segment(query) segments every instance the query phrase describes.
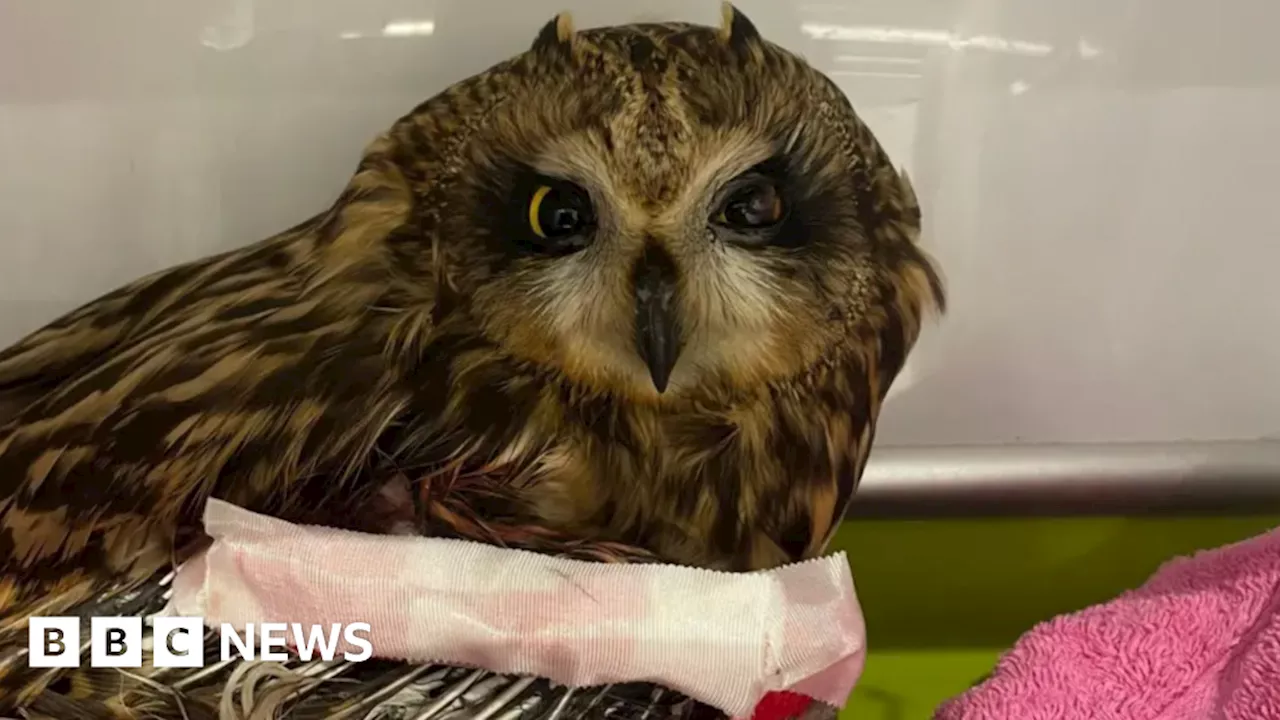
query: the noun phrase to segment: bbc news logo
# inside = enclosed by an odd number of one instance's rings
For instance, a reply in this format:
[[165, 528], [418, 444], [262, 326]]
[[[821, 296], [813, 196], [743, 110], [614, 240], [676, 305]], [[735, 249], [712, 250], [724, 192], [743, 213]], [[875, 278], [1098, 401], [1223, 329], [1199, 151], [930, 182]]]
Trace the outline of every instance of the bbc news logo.
[[[316, 658], [331, 662], [339, 656], [348, 661], [359, 662], [372, 657], [369, 623], [310, 625], [295, 623], [247, 623], [243, 631], [224, 623], [219, 627], [221, 661], [240, 659], [285, 662], [295, 656], [304, 661]], [[143, 663], [143, 649], [146, 638], [141, 617], [92, 617], [90, 621], [90, 667], [139, 668]], [[206, 625], [201, 617], [157, 617], [152, 620], [152, 662], [154, 667], [197, 668], [205, 666]], [[77, 617], [45, 617], [29, 618], [29, 666], [35, 668], [75, 668], [82, 664], [81, 619]]]

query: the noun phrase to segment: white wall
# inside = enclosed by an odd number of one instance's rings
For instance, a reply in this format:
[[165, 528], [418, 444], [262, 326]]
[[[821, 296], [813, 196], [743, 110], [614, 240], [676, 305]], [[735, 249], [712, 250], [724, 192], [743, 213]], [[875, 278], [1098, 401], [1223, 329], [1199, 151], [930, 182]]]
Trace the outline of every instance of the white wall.
[[[1280, 48], [1274, 41], [1280, 6], [1272, 0], [740, 0], [739, 5], [770, 38], [800, 51], [842, 84], [898, 161], [910, 168], [925, 205], [928, 243], [948, 275], [953, 309], [943, 325], [927, 335], [885, 416], [882, 444], [1212, 440], [1280, 437], [1280, 288], [1271, 286], [1280, 268]], [[58, 314], [139, 274], [267, 235], [322, 209], [343, 185], [365, 141], [410, 107], [452, 82], [522, 49], [554, 11], [571, 8], [580, 27], [632, 20], [677, 19], [718, 22], [716, 2], [674, 0], [0, 0], [0, 343], [7, 343]]]

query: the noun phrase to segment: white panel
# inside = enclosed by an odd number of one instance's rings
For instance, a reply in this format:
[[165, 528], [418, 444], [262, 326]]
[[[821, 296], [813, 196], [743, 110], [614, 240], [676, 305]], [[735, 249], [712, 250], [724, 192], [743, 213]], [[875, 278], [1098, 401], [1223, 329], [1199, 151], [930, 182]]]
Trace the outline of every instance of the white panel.
[[[1275, 0], [829, 0], [825, 2], [739, 1], [768, 37], [803, 53], [841, 84], [899, 162], [910, 168], [925, 205], [928, 245], [941, 261], [951, 287], [952, 314], [926, 337], [884, 418], [883, 444], [1151, 441], [1280, 437], [1280, 290], [1270, 287], [1280, 261], [1280, 55], [1272, 35], [1280, 14]], [[579, 26], [658, 18], [717, 22], [716, 2], [679, 0], [0, 0], [0, 344], [137, 275], [282, 230], [320, 209], [339, 192], [366, 140], [405, 111], [450, 83], [522, 49], [555, 10], [573, 9]]]

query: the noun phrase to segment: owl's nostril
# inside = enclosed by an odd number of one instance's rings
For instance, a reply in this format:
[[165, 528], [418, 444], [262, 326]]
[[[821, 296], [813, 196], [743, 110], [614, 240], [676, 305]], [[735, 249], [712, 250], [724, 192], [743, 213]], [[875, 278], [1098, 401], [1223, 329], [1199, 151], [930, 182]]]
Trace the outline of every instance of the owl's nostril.
[[655, 245], [649, 245], [635, 266], [633, 274], [636, 304], [635, 340], [638, 353], [647, 366], [656, 389], [661, 393], [665, 391], [682, 346], [682, 333], [676, 306], [678, 275], [675, 265], [667, 253]]

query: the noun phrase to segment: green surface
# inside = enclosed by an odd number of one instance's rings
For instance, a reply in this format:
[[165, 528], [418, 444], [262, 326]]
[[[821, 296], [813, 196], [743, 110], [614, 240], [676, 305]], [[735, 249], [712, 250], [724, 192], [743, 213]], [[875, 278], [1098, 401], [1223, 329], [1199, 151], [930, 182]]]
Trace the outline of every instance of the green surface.
[[848, 553], [868, 629], [869, 658], [862, 680], [842, 718], [862, 720], [914, 720], [929, 717], [940, 701], [959, 693], [990, 671], [1002, 652], [1030, 627], [1055, 615], [1101, 602], [1140, 584], [1165, 560], [1247, 538], [1280, 524], [1280, 516], [1245, 517], [1129, 518], [1064, 518], [944, 520], [860, 520], [844, 523], [832, 547]]

